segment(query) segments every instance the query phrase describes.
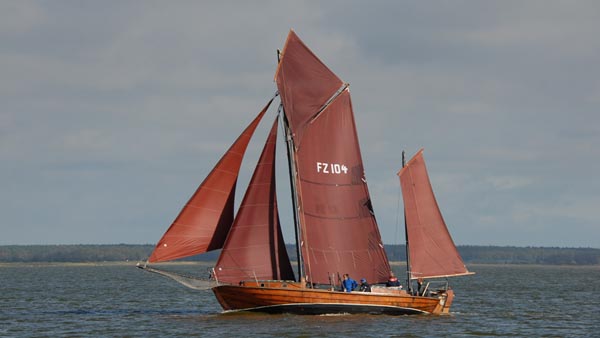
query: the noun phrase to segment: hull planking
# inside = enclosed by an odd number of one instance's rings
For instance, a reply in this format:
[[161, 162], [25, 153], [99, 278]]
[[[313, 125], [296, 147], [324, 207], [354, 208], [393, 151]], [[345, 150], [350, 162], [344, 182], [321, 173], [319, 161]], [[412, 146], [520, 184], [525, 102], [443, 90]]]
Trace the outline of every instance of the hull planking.
[[227, 311], [246, 311], [270, 313], [288, 313], [313, 315], [346, 313], [351, 314], [375, 314], [398, 315], [427, 314], [448, 314], [454, 295], [452, 290], [447, 290], [434, 297], [423, 297], [410, 295], [404, 291], [384, 288], [375, 288], [374, 292], [342, 292], [323, 289], [303, 288], [300, 283], [294, 282], [270, 281], [244, 282], [243, 285], [221, 285], [212, 289], [223, 309]]

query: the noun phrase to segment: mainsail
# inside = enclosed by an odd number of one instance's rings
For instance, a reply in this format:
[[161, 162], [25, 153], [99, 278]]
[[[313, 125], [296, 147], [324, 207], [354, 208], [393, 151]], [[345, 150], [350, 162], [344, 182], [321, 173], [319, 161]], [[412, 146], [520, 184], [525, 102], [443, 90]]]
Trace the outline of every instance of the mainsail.
[[439, 208], [432, 189], [423, 155], [422, 148], [399, 172], [405, 211], [406, 229], [410, 261], [409, 262], [410, 279], [454, 276], [470, 274], [463, 262], [450, 235]]
[[372, 283], [385, 282], [389, 274], [390, 269], [373, 212], [365, 176], [356, 130], [349, 90], [346, 85], [311, 52], [292, 30], [288, 36], [276, 74], [276, 80], [286, 117], [289, 122], [295, 149], [294, 153], [296, 192], [298, 199], [301, 245], [305, 273], [308, 281], [315, 283], [332, 283], [339, 274], [348, 273], [356, 278], [365, 278]]
[[226, 238], [234, 218], [234, 205], [235, 189], [241, 163], [248, 144], [258, 124], [273, 100], [272, 98], [224, 155], [196, 191], [157, 244], [148, 261], [153, 262], [167, 261], [190, 256], [221, 248]]
[[255, 170], [219, 258], [215, 266], [215, 274], [219, 282], [231, 283], [235, 284], [242, 280], [294, 280], [294, 274], [286, 250], [280, 225], [276, 197], [275, 174], [275, 157], [277, 130], [277, 118], [273, 125]]

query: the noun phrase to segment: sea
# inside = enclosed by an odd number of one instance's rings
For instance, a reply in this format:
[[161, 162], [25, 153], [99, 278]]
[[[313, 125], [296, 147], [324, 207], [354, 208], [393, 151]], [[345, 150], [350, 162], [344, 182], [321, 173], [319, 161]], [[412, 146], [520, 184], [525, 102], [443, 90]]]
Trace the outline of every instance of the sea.
[[[411, 316], [359, 315], [338, 314], [315, 316], [289, 315], [272, 315], [252, 313], [223, 313], [212, 292], [189, 289], [168, 278], [137, 269], [134, 263], [100, 263], [94, 264], [0, 264], [0, 337], [166, 337], [183, 336], [206, 337], [481, 337], [600, 337], [600, 266], [469, 265], [469, 270], [476, 271], [475, 275], [449, 279], [456, 296], [450, 314], [442, 316], [425, 315]], [[202, 264], [170, 265], [171, 270], [204, 275], [207, 267]], [[397, 276], [404, 276], [404, 266], [394, 266]]]

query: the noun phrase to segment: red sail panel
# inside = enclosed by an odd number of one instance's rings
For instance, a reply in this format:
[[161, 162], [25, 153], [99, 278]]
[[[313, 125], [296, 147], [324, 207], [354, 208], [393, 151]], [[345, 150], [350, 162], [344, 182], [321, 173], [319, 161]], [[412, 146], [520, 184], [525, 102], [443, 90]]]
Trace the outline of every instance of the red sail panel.
[[235, 189], [238, 175], [242, 160], [248, 144], [259, 122], [271, 103], [272, 98], [263, 109], [238, 138], [220, 160], [196, 191], [157, 244], [148, 261], [153, 262], [167, 261], [190, 256], [221, 248], [233, 221]]
[[283, 105], [286, 110], [286, 114], [297, 144], [299, 144], [304, 126], [335, 93], [344, 83], [316, 57], [297, 36], [294, 31], [290, 31], [283, 49], [281, 59], [277, 69], [275, 77]]
[[243, 200], [215, 268], [216, 277], [221, 282], [236, 284], [243, 280], [251, 279], [270, 280], [294, 280], [294, 274], [286, 251], [279, 220], [276, 197], [275, 172], [275, 157], [277, 130], [277, 120], [276, 118]]
[[405, 209], [406, 228], [410, 259], [411, 279], [452, 276], [470, 274], [463, 262], [450, 235], [435, 198], [427, 172], [422, 148], [406, 165], [399, 173]]
[[345, 90], [323, 113], [306, 128], [302, 145], [296, 153], [298, 176], [298, 190], [303, 241], [302, 248], [306, 273], [310, 281], [318, 283], [328, 283], [332, 273], [337, 280], [337, 274], [348, 273], [355, 278], [366, 278], [370, 283], [385, 282], [389, 275], [390, 269], [372, 207], [363, 167], [353, 115], [349, 91]]
[[365, 278], [372, 283], [386, 281], [390, 271], [389, 265], [372, 209], [364, 172], [355, 126], [353, 113], [348, 89], [339, 92], [344, 83], [313, 54], [292, 30], [288, 36], [279, 65], [276, 78], [285, 113], [290, 125], [295, 146], [296, 188], [298, 197], [301, 246], [307, 280], [314, 283], [327, 283], [336, 282], [338, 274], [348, 273], [355, 278]]

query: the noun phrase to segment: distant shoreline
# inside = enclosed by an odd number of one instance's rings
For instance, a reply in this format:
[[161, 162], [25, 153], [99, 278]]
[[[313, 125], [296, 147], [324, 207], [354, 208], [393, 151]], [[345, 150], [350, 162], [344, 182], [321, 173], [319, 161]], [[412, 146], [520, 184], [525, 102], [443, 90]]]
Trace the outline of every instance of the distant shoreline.
[[[78, 267], [113, 266], [126, 266], [135, 267], [138, 262], [126, 261], [106, 261], [102, 262], [0, 262], [0, 268], [21, 267]], [[585, 268], [596, 267], [600, 269], [600, 264], [580, 265], [572, 265], [564, 264], [560, 265], [556, 264], [539, 264], [517, 263], [469, 263], [468, 267], [472, 270], [478, 266], [491, 267], [495, 266], [500, 267], [520, 267], [537, 268], [546, 267]], [[175, 262], [164, 262], [150, 265], [155, 266], [191, 266], [195, 265], [200, 266], [212, 266], [216, 261], [177, 261]], [[405, 266], [407, 262], [401, 262], [391, 261], [390, 264], [392, 267]]]
[[[79, 266], [83, 267], [100, 266], [128, 266], [135, 267], [138, 262], [136, 261], [100, 261], [96, 262], [0, 262], [0, 268], [5, 267], [23, 266], [34, 267], [68, 266], [72, 266], [74, 267]], [[209, 263], [213, 263], [215, 262], [193, 261], [179, 261], [175, 262], [168, 262], [164, 263], [152, 264], [152, 266], [169, 265], [173, 266], [206, 265]]]
[[[130, 264], [134, 265], [138, 262], [144, 262], [150, 255], [155, 246], [148, 244], [143, 245], [137, 244], [106, 244], [102, 245], [0, 245], [0, 264], [13, 263], [21, 264], [52, 263], [91, 264]], [[478, 264], [507, 265], [505, 264], [587, 266], [600, 265], [600, 249], [590, 248], [527, 247], [473, 246], [458, 246], [458, 251], [467, 265]], [[393, 266], [405, 264], [406, 258], [406, 249], [404, 245], [386, 245], [385, 248], [388, 258]], [[221, 252], [217, 250], [204, 254], [187, 258], [176, 264], [185, 264], [191, 262], [215, 262]], [[286, 247], [290, 261], [296, 261], [296, 247], [287, 243]]]

